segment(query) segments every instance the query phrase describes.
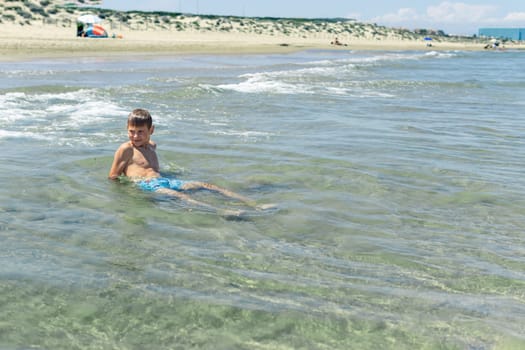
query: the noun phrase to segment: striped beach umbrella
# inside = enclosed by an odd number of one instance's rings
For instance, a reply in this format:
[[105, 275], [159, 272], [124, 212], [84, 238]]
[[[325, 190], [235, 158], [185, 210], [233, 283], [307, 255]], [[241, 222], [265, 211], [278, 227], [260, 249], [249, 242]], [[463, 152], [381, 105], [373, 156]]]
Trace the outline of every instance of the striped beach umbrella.
[[88, 24], [93, 24], [102, 22], [102, 19], [96, 15], [92, 14], [87, 14], [80, 16], [77, 18], [77, 22]]

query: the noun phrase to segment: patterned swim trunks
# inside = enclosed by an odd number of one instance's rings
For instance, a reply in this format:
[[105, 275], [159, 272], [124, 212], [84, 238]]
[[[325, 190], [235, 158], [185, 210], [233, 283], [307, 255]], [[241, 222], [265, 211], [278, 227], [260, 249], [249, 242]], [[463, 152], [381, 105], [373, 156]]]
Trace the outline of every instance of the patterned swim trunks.
[[145, 191], [149, 191], [153, 192], [163, 188], [168, 189], [174, 190], [178, 191], [183, 189], [182, 188], [186, 182], [186, 181], [161, 177], [153, 178], [142, 180], [138, 183], [139, 188]]

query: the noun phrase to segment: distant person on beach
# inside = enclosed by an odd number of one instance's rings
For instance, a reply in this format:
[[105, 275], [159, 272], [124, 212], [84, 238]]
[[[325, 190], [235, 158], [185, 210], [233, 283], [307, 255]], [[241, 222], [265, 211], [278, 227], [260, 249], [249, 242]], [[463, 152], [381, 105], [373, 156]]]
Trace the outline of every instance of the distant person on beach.
[[84, 36], [84, 25], [82, 23], [78, 23], [77, 26], [77, 37], [81, 37]]
[[331, 42], [332, 45], [343, 46], [347, 46], [347, 45], [340, 42], [337, 36], [334, 40], [334, 41]]
[[108, 175], [109, 179], [115, 180], [124, 175], [137, 184], [139, 188], [145, 191], [161, 193], [181, 199], [191, 204], [214, 210], [226, 215], [239, 215], [243, 212], [228, 210], [219, 210], [210, 205], [193, 199], [183, 191], [204, 189], [216, 192], [230, 198], [238, 200], [249, 206], [260, 210], [270, 208], [270, 205], [257, 206], [254, 201], [231, 191], [224, 189], [212, 184], [198, 181], [185, 181], [161, 176], [159, 163], [156, 151], [156, 144], [150, 138], [154, 131], [154, 126], [150, 113], [144, 109], [135, 109], [128, 115], [127, 128], [129, 141], [124, 143], [116, 150], [111, 168]]
[[505, 49], [504, 46], [500, 46], [500, 42], [498, 41], [494, 41], [491, 43], [489, 43], [484, 46], [484, 49], [488, 49], [491, 48], [495, 50], [501, 50]]

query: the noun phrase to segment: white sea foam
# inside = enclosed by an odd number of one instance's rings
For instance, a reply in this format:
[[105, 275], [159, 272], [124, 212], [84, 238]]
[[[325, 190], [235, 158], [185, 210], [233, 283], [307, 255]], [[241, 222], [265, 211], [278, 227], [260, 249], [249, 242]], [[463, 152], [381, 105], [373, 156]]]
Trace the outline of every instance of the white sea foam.
[[230, 130], [217, 130], [213, 132], [214, 135], [218, 135], [233, 136], [241, 137], [247, 139], [267, 138], [271, 136], [273, 134], [266, 132], [253, 131], [237, 130], [232, 130], [228, 129]]
[[346, 57], [308, 61], [291, 65], [289, 69], [285, 69], [244, 74], [238, 77], [240, 81], [236, 83], [223, 84], [215, 86], [201, 85], [201, 87], [213, 92], [230, 91], [253, 94], [287, 94], [291, 95], [310, 94], [316, 94], [358, 97], [391, 97], [395, 94], [369, 89], [362, 82], [367, 79], [366, 75], [370, 66], [381, 65], [385, 62], [408, 61], [416, 61], [431, 58], [447, 58], [454, 57], [457, 53], [429, 51], [431, 52], [381, 52], [368, 55], [358, 55], [350, 54]]
[[4, 139], [15, 138], [19, 139], [22, 138], [34, 139], [43, 140], [49, 140], [52, 138], [48, 135], [34, 132], [24, 131], [14, 131], [4, 130], [0, 129], [0, 139]]
[[449, 58], [456, 57], [458, 54], [456, 52], [444, 51], [445, 52], [437, 51], [429, 51], [431, 52], [426, 52], [424, 55], [425, 58], [429, 57], [436, 58]]
[[344, 94], [351, 91], [352, 95], [359, 94], [355, 86], [351, 86], [351, 81], [363, 74], [354, 70], [354, 65], [346, 65], [338, 66], [318, 66], [314, 67], [279, 71], [267, 72], [261, 72], [242, 75], [238, 77], [243, 80], [237, 83], [216, 85], [216, 89], [227, 90], [245, 93], [282, 94], [329, 94]]
[[244, 74], [239, 76], [240, 81], [236, 83], [222, 84], [212, 87], [202, 85], [201, 88], [206, 88], [212, 91], [216, 89], [233, 91], [254, 94], [307, 94], [344, 95], [366, 97], [376, 96], [383, 97], [389, 97], [393, 95], [380, 92], [373, 93], [363, 90], [359, 84], [352, 84], [356, 81], [361, 81], [366, 70], [360, 69], [391, 61], [421, 60], [430, 57], [444, 58], [453, 57], [454, 53], [438, 53], [433, 51], [427, 53], [413, 52], [405, 52], [401, 53], [391, 52], [373, 54], [369, 56], [353, 56], [329, 60], [319, 60], [299, 63], [291, 69], [279, 70]]
[[353, 70], [353, 66], [331, 66], [327, 64], [303, 68], [275, 71], [251, 73], [240, 75], [239, 78], [244, 80], [238, 83], [232, 84], [221, 84], [216, 87], [223, 90], [230, 90], [245, 93], [293, 94], [308, 94], [321, 93], [324, 89], [323, 84], [320, 85], [315, 82], [321, 80], [326, 81], [327, 78], [334, 77], [338, 74], [348, 74]]
[[407, 52], [379, 52], [368, 56], [356, 55], [351, 54], [347, 57], [334, 59], [319, 60], [300, 63], [301, 65], [314, 66], [320, 66], [339, 67], [339, 68], [347, 66], [356, 67], [373, 63], [385, 61], [402, 60], [409, 60], [420, 59], [424, 57], [426, 53], [413, 52], [415, 53]]
[[236, 84], [223, 84], [216, 86], [219, 88], [225, 90], [231, 90], [246, 93], [263, 93], [286, 94], [304, 94], [313, 93], [309, 87], [301, 84], [292, 84], [278, 78], [279, 74], [274, 72], [272, 73], [259, 73], [242, 75], [240, 78], [245, 78], [246, 80]]
[[354, 88], [329, 87], [327, 86], [326, 91], [334, 95], [339, 95], [350, 96], [359, 98], [359, 97], [363, 98], [369, 97], [369, 98], [373, 97], [390, 98], [396, 95], [385, 93], [380, 91], [367, 89], [362, 89], [362, 88], [358, 90]]
[[52, 93], [40, 93], [30, 94], [22, 92], [7, 93], [0, 96], [0, 112], [3, 116], [0, 120], [0, 127], [4, 130], [0, 134], [0, 138], [29, 138], [41, 140], [48, 140], [51, 136], [60, 138], [54, 141], [61, 143], [68, 142], [67, 139], [78, 139], [78, 133], [87, 127], [93, 129], [108, 120], [108, 116], [121, 115], [126, 113], [120, 105], [104, 100], [104, 96], [94, 89], [79, 89], [81, 90]]
[[51, 70], [0, 70], [0, 75], [4, 76], [8, 78], [26, 77], [31, 76], [35, 77], [36, 76], [49, 76], [55, 74], [56, 74], [56, 72]]

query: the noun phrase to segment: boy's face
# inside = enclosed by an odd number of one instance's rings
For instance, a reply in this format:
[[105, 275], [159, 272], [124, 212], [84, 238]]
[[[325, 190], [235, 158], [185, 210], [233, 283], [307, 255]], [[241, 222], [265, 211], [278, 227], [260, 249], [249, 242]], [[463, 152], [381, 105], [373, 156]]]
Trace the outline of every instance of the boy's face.
[[135, 147], [141, 147], [149, 144], [150, 138], [154, 130], [154, 126], [148, 129], [147, 125], [138, 126], [134, 125], [128, 125], [128, 135], [129, 139]]

